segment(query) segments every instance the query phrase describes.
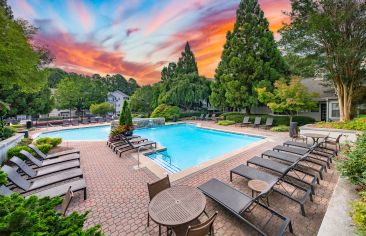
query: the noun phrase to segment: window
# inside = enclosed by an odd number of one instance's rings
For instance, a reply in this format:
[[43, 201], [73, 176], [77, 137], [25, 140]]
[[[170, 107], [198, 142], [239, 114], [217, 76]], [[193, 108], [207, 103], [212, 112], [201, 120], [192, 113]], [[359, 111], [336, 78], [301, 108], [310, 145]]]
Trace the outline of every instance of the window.
[[331, 107], [330, 106], [331, 110], [331, 117], [334, 118], [339, 118], [340, 116], [339, 104], [337, 103], [330, 103]]

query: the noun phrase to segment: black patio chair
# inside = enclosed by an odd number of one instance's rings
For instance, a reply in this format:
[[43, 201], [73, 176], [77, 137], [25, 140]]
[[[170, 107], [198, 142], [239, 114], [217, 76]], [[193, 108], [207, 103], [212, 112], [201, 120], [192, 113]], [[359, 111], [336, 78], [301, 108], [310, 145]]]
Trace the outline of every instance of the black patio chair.
[[60, 164], [48, 166], [36, 169], [33, 169], [31, 166], [27, 165], [27, 163], [16, 156], [13, 156], [9, 161], [15, 164], [27, 175], [31, 178], [35, 178], [37, 177], [44, 176], [66, 170], [76, 168], [80, 168], [80, 161], [78, 160], [60, 163]]
[[246, 194], [241, 192], [234, 188], [214, 178], [203, 184], [198, 187], [205, 195], [213, 200], [219, 204], [224, 208], [229, 211], [233, 214], [238, 218], [250, 226], [260, 234], [265, 236], [269, 235], [263, 231], [263, 226], [260, 228], [244, 217], [244, 213], [252, 211], [254, 207], [259, 206], [268, 211], [271, 215], [279, 218], [282, 222], [277, 232], [275, 232], [275, 235], [283, 235], [288, 227], [291, 234], [293, 231], [291, 221], [289, 218], [284, 216], [260, 202], [260, 199], [267, 195], [271, 189], [270, 187], [256, 196], [254, 198]]
[[36, 158], [30, 153], [24, 150], [21, 150], [20, 153], [21, 154], [25, 156], [29, 161], [38, 167], [41, 167], [48, 166], [70, 161], [79, 160], [80, 158], [81, 157], [77, 154], [72, 154], [64, 156], [62, 156], [58, 158], [48, 159], [44, 160], [40, 160]]
[[262, 125], [259, 125], [260, 128], [268, 129], [272, 127], [273, 125], [273, 119], [272, 117], [268, 117], [266, 120], [266, 123]]
[[72, 154], [80, 154], [80, 150], [78, 149], [72, 149], [64, 151], [54, 153], [46, 155], [34, 145], [32, 144], [28, 145], [28, 147], [32, 149], [35, 153], [43, 159], [49, 159], [56, 158], [62, 156], [64, 156]]
[[253, 124], [253, 128], [258, 127], [260, 126], [261, 122], [261, 117], [256, 117], [254, 123]]

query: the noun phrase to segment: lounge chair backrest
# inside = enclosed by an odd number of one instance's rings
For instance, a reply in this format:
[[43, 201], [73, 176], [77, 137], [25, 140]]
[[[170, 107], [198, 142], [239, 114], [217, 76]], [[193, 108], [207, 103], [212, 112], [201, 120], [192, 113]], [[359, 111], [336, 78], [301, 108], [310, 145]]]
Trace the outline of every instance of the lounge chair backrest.
[[205, 119], [208, 119], [210, 115], [211, 114], [206, 114]]
[[203, 119], [204, 118], [204, 114], [201, 114], [200, 119]]
[[44, 153], [39, 150], [35, 145], [31, 144], [29, 145], [28, 145], [32, 150], [36, 152], [36, 154], [40, 156], [42, 159], [46, 159], [47, 157]]
[[31, 177], [35, 177], [37, 174], [38, 173], [29, 166], [22, 160], [18, 157], [16, 156], [14, 156], [9, 160], [18, 166], [21, 170], [29, 176]]
[[196, 225], [190, 226], [189, 225], [188, 229], [186, 233], [186, 236], [195, 236], [210, 235], [213, 231], [213, 224], [217, 216], [218, 212], [216, 211], [209, 219], [202, 223]]
[[30, 153], [24, 150], [21, 150], [20, 153], [26, 157], [33, 163], [39, 167], [43, 166], [42, 165], [42, 161], [41, 161], [36, 158]]
[[256, 117], [255, 120], [254, 124], [257, 125], [259, 125], [261, 122], [261, 117]]
[[168, 174], [167, 176], [155, 182], [151, 183], [147, 183], [149, 194], [150, 200], [152, 199], [160, 192], [171, 187], [171, 186]]
[[7, 165], [5, 165], [0, 169], [3, 171], [7, 174], [8, 179], [18, 187], [26, 191], [30, 188], [31, 183], [25, 179], [18, 173], [17, 173], [15, 169]]
[[250, 118], [251, 117], [245, 116], [243, 119], [242, 123], [248, 123]]
[[212, 114], [211, 118], [215, 118], [216, 116], [215, 112], [214, 114]]
[[272, 117], [268, 117], [266, 121], [266, 125], [269, 126], [271, 126], [273, 123], [273, 118]]
[[5, 196], [9, 196], [14, 192], [12, 191], [7, 187], [3, 185], [1, 185], [0, 188], [0, 195]]
[[72, 187], [71, 185], [68, 190], [63, 199], [63, 201], [61, 207], [61, 213], [64, 217], [65, 216], [68, 208], [73, 197], [73, 193], [71, 189]]

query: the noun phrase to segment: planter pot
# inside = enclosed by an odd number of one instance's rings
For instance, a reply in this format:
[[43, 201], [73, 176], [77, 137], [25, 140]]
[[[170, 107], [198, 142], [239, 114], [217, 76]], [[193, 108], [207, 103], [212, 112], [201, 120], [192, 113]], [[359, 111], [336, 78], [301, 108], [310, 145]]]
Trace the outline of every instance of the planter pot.
[[123, 133], [125, 136], [132, 136], [133, 134], [133, 130], [129, 131], [127, 131]]

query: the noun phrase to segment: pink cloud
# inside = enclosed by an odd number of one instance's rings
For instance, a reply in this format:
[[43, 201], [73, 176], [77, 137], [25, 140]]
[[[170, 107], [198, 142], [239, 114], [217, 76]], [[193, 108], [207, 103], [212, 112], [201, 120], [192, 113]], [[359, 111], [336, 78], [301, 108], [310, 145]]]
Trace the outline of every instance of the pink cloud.
[[37, 15], [35, 11], [31, 5], [29, 4], [27, 0], [19, 0], [17, 1], [16, 2], [16, 3], [20, 10], [25, 13], [31, 16], [32, 17], [36, 17]]
[[80, 1], [69, 1], [69, 9], [72, 13], [73, 12], [75, 19], [79, 19], [81, 24], [84, 29], [84, 30], [88, 31], [91, 30], [94, 25], [94, 18], [85, 5]]

